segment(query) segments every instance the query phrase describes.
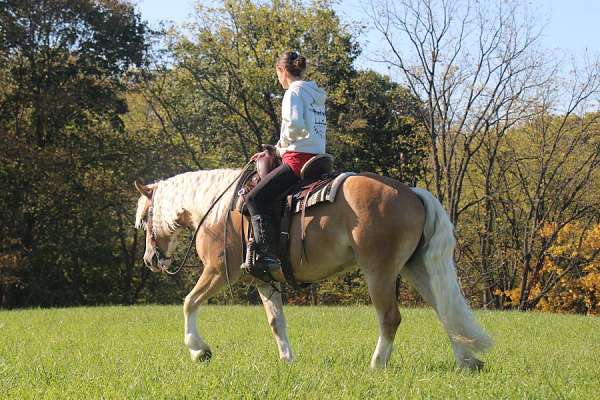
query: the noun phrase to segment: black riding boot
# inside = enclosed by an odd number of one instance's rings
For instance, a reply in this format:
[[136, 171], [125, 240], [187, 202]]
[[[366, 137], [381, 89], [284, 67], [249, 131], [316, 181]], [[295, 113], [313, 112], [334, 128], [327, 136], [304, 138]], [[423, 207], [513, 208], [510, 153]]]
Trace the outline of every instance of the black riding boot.
[[275, 272], [281, 269], [281, 263], [276, 254], [275, 247], [276, 249], [275, 230], [272, 219], [269, 215], [261, 214], [251, 216], [252, 227], [253, 227], [255, 247], [257, 251], [258, 255], [255, 267], [260, 270], [271, 272]]

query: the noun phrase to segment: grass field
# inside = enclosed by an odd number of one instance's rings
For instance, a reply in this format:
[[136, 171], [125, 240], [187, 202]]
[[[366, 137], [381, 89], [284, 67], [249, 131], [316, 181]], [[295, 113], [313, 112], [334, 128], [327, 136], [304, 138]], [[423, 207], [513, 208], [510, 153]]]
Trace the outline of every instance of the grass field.
[[156, 398], [215, 399], [227, 398], [368, 399], [430, 399], [600, 399], [600, 319], [588, 317], [500, 312], [479, 312], [477, 317], [496, 340], [496, 347], [484, 358], [487, 362], [483, 373], [456, 372], [449, 344], [431, 309], [402, 309], [403, 319], [388, 370], [370, 371], [368, 365], [377, 334], [374, 312], [370, 307], [286, 307], [291, 340], [297, 359], [293, 365], [281, 364], [262, 307], [208, 306], [201, 309], [199, 329], [213, 349], [213, 359], [208, 363], [193, 365], [182, 342], [182, 318], [179, 306], [144, 306], [37, 310], [0, 312], [0, 398], [29, 399], [81, 398], [86, 399]]

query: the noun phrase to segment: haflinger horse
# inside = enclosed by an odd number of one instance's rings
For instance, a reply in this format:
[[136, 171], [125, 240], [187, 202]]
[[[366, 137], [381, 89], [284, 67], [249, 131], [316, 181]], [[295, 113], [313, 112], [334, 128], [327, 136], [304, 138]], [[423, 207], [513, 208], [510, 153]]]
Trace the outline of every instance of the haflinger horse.
[[[297, 281], [308, 283], [321, 281], [354, 265], [360, 266], [379, 322], [379, 336], [370, 364], [371, 368], [386, 367], [391, 354], [394, 338], [401, 319], [396, 297], [396, 280], [399, 274], [407, 280], [434, 309], [448, 335], [459, 368], [479, 370], [484, 364], [475, 356], [490, 348], [493, 342], [477, 323], [459, 287], [453, 257], [455, 242], [453, 227], [447, 214], [437, 199], [425, 189], [410, 188], [395, 180], [370, 173], [363, 173], [347, 177], [339, 190], [334, 202], [320, 204], [306, 210], [304, 224], [300, 224], [300, 214], [295, 214], [292, 220], [290, 254], [293, 273]], [[228, 186], [240, 175], [240, 170], [219, 169], [184, 173], [149, 185], [135, 184], [141, 194], [137, 204], [136, 227], [146, 227], [145, 264], [154, 271], [168, 268], [176, 237], [182, 227], [197, 228], [203, 218], [195, 243], [197, 254], [204, 267], [202, 274], [184, 302], [184, 341], [194, 361], [209, 359], [213, 354], [198, 332], [197, 310], [228, 283], [232, 284], [244, 276], [239, 267], [243, 260], [242, 228], [249, 225], [240, 212], [228, 212], [234, 188]], [[289, 362], [293, 360], [278, 284], [274, 285], [257, 281], [257, 287], [282, 360]], [[304, 255], [301, 241], [301, 226], [305, 228]], [[277, 281], [285, 280], [281, 273], [275, 273]], [[225, 243], [225, 227], [230, 232]], [[220, 198], [224, 191], [232, 192]]]

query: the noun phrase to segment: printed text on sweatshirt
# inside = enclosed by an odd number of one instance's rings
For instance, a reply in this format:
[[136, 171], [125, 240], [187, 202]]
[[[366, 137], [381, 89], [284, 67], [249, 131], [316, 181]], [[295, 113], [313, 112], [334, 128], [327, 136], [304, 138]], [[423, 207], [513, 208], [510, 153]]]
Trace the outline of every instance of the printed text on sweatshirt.
[[326, 141], [326, 125], [325, 102], [326, 96], [324, 90], [317, 86], [314, 81], [294, 81], [287, 90], [284, 96], [282, 104], [282, 120], [280, 138], [277, 144], [277, 150], [281, 156], [288, 151], [317, 154], [325, 153]]

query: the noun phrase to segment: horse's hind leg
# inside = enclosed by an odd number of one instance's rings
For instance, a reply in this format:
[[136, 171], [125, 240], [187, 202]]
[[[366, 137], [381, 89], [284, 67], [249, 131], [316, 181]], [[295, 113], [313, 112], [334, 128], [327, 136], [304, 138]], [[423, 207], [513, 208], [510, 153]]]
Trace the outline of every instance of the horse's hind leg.
[[[431, 305], [439, 316], [438, 306], [435, 299], [431, 285], [433, 280], [426, 267], [422, 262], [419, 257], [415, 257], [402, 269], [401, 274], [408, 282], [412, 286], [419, 292], [425, 301]], [[448, 334], [458, 367], [474, 370], [479, 370], [483, 367], [484, 363], [476, 357], [472, 351], [459, 340], [452, 335]], [[442, 323], [447, 330], [446, 321], [442, 319]]]
[[276, 341], [279, 351], [280, 359], [290, 363], [294, 360], [287, 333], [287, 326], [283, 310], [282, 298], [280, 290], [280, 284], [276, 282], [277, 290], [271, 285], [264, 283], [259, 283], [257, 287], [266, 312], [268, 321]]
[[388, 271], [384, 270], [365, 270], [365, 276], [367, 281], [369, 293], [373, 304], [376, 310], [379, 322], [379, 330], [380, 332], [376, 348], [373, 354], [370, 364], [371, 368], [385, 368], [390, 357], [396, 332], [401, 321], [401, 317], [396, 300], [396, 274], [393, 269]]
[[225, 282], [225, 277], [218, 269], [206, 267], [195, 286], [190, 293], [186, 296], [184, 304], [185, 332], [184, 341], [190, 352], [193, 361], [205, 361], [211, 358], [212, 353], [209, 347], [198, 333], [197, 326], [197, 311], [200, 305], [216, 294], [223, 286]]

